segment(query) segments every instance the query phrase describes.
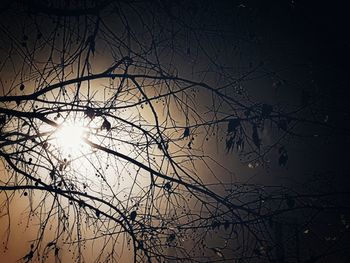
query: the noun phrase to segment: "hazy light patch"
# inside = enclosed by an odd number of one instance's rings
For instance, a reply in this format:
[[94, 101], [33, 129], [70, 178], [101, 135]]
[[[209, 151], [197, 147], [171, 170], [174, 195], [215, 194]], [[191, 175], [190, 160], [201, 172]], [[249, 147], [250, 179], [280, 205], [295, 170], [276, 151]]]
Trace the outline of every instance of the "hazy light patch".
[[74, 152], [80, 149], [83, 144], [83, 138], [89, 134], [88, 130], [80, 124], [78, 123], [69, 123], [67, 124], [63, 123], [55, 132], [55, 140], [58, 147], [65, 151], [70, 151]]

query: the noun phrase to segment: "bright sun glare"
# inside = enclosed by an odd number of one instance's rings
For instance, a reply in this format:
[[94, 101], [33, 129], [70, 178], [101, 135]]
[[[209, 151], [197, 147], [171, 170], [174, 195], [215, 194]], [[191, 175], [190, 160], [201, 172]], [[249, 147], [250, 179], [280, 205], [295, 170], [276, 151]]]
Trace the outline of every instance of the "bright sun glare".
[[62, 126], [56, 130], [56, 140], [59, 148], [63, 150], [67, 150], [74, 151], [79, 149], [79, 148], [83, 143], [83, 138], [86, 133], [84, 127], [72, 124], [62, 124]]

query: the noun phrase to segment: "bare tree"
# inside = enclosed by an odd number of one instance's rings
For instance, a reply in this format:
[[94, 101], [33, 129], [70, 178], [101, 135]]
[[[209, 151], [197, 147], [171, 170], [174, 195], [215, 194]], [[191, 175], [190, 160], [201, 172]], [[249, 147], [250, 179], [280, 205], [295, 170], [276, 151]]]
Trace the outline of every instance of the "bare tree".
[[[29, 224], [37, 233], [22, 261], [64, 261], [64, 252], [78, 262], [116, 262], [124, 256], [135, 262], [169, 262], [173, 261], [198, 262], [301, 262], [321, 259], [346, 248], [336, 240], [347, 235], [348, 205], [338, 203], [349, 192], [330, 189], [323, 191], [321, 178], [309, 189], [269, 184], [248, 183], [236, 175], [237, 171], [221, 158], [240, 159], [244, 166], [267, 169], [275, 162], [282, 167], [288, 166], [288, 145], [316, 136], [326, 136], [330, 133], [348, 134], [348, 130], [328, 122], [318, 91], [298, 86], [303, 101], [296, 103], [294, 98], [278, 101], [269, 98], [261, 99], [256, 96], [257, 88], [251, 88], [268, 78], [273, 81], [273, 89], [296, 86], [284, 79], [281, 73], [268, 64], [268, 58], [258, 54], [249, 46], [260, 44], [259, 36], [234, 29], [224, 20], [210, 19], [216, 3], [185, 1], [176, 4], [171, 1], [44, 1], [7, 1], [2, 8], [1, 41], [0, 154], [3, 165], [0, 189], [4, 199], [1, 204], [1, 215], [11, 221], [9, 210], [12, 200], [20, 196], [29, 202], [22, 216], [38, 220], [40, 228]], [[322, 224], [319, 217], [331, 220], [340, 218], [342, 234], [324, 237], [325, 250], [312, 254], [312, 244], [305, 245], [305, 235]], [[245, 12], [245, 4], [232, 3], [232, 12]], [[11, 236], [10, 222], [4, 236], [4, 248]], [[87, 256], [86, 247], [95, 246], [93, 259]], [[242, 62], [241, 57], [247, 53], [255, 54]], [[337, 213], [331, 216], [329, 210]]]

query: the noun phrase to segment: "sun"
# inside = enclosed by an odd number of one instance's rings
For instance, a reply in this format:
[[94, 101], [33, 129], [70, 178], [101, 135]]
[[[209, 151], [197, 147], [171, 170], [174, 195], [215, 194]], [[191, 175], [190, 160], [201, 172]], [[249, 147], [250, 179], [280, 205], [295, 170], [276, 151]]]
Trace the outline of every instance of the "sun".
[[87, 129], [83, 126], [79, 124], [75, 123], [62, 123], [60, 127], [55, 131], [55, 138], [57, 146], [62, 150], [70, 152], [78, 151], [83, 144], [83, 140], [85, 136], [86, 138], [87, 133]]

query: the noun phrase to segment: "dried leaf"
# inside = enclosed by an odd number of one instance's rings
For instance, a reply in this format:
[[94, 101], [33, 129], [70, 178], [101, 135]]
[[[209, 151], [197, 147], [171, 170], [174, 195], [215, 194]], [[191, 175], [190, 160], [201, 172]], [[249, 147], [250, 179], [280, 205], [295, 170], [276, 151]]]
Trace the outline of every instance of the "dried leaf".
[[171, 184], [172, 183], [168, 182], [166, 183], [165, 183], [163, 187], [164, 187], [165, 190], [169, 191], [171, 188]]
[[288, 159], [288, 155], [286, 151], [284, 151], [280, 156], [278, 162], [280, 166], [285, 166], [287, 163]]
[[85, 116], [90, 118], [91, 120], [94, 119], [95, 115], [95, 113], [93, 109], [89, 107], [87, 107], [87, 108], [84, 113], [85, 113]]
[[137, 213], [136, 211], [132, 211], [130, 214], [130, 219], [133, 221], [136, 219]]
[[95, 211], [96, 217], [99, 217], [100, 215], [100, 211], [98, 210]]
[[133, 59], [129, 57], [125, 57], [124, 60], [126, 66], [128, 67], [132, 65], [133, 63]]
[[190, 129], [191, 128], [187, 127], [184, 129], [183, 138], [184, 138], [188, 137], [190, 134]]
[[6, 115], [0, 115], [0, 125], [4, 125], [6, 122]]
[[223, 253], [222, 253], [220, 248], [212, 248], [212, 249], [215, 253], [215, 254], [221, 258], [223, 258]]
[[288, 121], [285, 119], [281, 119], [277, 122], [277, 126], [279, 129], [286, 130], [287, 130], [288, 126]]
[[228, 123], [228, 125], [227, 132], [230, 133], [236, 131], [237, 128], [240, 124], [240, 119], [230, 119]]
[[102, 130], [106, 129], [107, 131], [111, 130], [111, 123], [106, 119], [105, 118], [102, 124], [101, 129]]
[[230, 222], [226, 220], [224, 223], [224, 227], [226, 231], [230, 226]]
[[217, 221], [214, 221], [211, 223], [211, 227], [213, 230], [217, 228], [220, 228], [221, 223]]
[[278, 151], [279, 154], [282, 154], [285, 150], [284, 146], [281, 146]]
[[235, 138], [231, 136], [229, 139], [226, 139], [226, 151], [227, 153], [231, 151], [232, 152], [234, 148], [234, 142], [235, 144], [234, 139]]
[[142, 240], [139, 240], [138, 243], [138, 247], [137, 248], [141, 250], [144, 248], [144, 244]]
[[252, 139], [255, 145], [259, 150], [260, 148], [261, 140], [260, 140], [257, 127], [255, 124], [253, 127]]
[[168, 238], [168, 242], [170, 242], [174, 241], [176, 237], [174, 233], [170, 234]]
[[237, 149], [239, 151], [243, 151], [244, 149], [244, 141], [241, 137], [236, 143]]

